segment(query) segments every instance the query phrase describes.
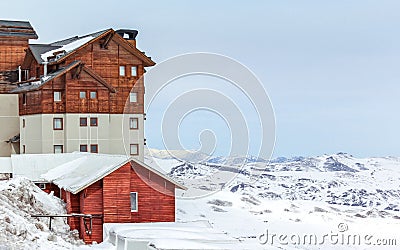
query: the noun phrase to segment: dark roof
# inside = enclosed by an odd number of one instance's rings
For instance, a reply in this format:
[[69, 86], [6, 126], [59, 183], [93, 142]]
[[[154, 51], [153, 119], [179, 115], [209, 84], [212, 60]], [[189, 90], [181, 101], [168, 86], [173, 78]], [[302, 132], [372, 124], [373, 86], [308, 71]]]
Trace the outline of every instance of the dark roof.
[[63, 47], [61, 46], [56, 46], [44, 44], [30, 44], [29, 47], [31, 51], [37, 62], [38, 62], [42, 63], [43, 61], [41, 57], [41, 53], [42, 54], [49, 51]]
[[[107, 32], [112, 29], [108, 29], [89, 34], [82, 36], [76, 36], [57, 41], [54, 42], [49, 44], [33, 44], [29, 46], [30, 49], [37, 62], [42, 63], [44, 62], [42, 58], [41, 59], [41, 55], [45, 53], [53, 50], [62, 48], [62, 46], [64, 46], [84, 38], [89, 37], [93, 37], [93, 39], [92, 40]], [[59, 58], [55, 59], [57, 60], [72, 52], [81, 47], [81, 46], [74, 49], [72, 50], [67, 53], [63, 54], [63, 56]]]
[[[33, 80], [19, 83], [17, 87], [9, 91], [9, 93], [17, 93], [33, 91], [38, 89], [48, 82], [68, 72], [68, 71], [81, 64], [81, 61], [74, 61], [68, 65], [56, 71], [49, 73], [46, 77], [42, 77], [38, 79]], [[82, 69], [97, 81], [107, 88], [112, 92], [115, 92], [116, 90], [100, 76], [96, 74], [93, 70], [87, 67], [86, 67], [82, 64], [83, 68]]]
[[80, 64], [82, 62], [80, 61], [73, 61], [73, 62], [62, 68], [58, 69], [58, 70], [48, 74], [47, 76], [40, 79], [35, 80], [18, 84], [18, 87], [17, 87], [9, 92], [11, 93], [16, 93], [32, 91], [38, 89], [46, 83], [57, 77], [61, 75]]
[[38, 37], [35, 31], [31, 25], [28, 21], [16, 21], [4, 20], [0, 20], [0, 37], [19, 37], [27, 39], [37, 39]]
[[127, 29], [118, 29], [120, 30], [116, 30], [115, 32], [122, 37], [127, 40], [135, 40], [138, 33], [138, 31], [137, 30]]
[[68, 38], [51, 43], [48, 45], [57, 46], [63, 46], [78, 40], [86, 37], [91, 36], [95, 38], [96, 38], [101, 35], [110, 30], [112, 29], [106, 29], [104, 30], [103, 30], [89, 34], [82, 36], [76, 36]]

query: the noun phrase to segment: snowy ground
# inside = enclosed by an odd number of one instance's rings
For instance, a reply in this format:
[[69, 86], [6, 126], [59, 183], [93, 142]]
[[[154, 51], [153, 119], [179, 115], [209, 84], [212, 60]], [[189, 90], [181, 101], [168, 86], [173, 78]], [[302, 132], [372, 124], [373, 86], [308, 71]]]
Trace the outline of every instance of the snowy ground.
[[[213, 194], [200, 198], [181, 198], [177, 200], [177, 221], [183, 221], [203, 219], [209, 220], [213, 227], [242, 242], [236, 249], [376, 249], [385, 245], [385, 249], [399, 249], [400, 245], [400, 205], [400, 159], [391, 157], [377, 158], [357, 158], [343, 153], [306, 158], [298, 157], [291, 159], [280, 158], [269, 163], [261, 159], [250, 158], [244, 162], [242, 158], [212, 158], [199, 164], [197, 155], [192, 162], [189, 154], [184, 156], [185, 161], [169, 157], [164, 153], [153, 152], [151, 157], [147, 161], [157, 164], [172, 176], [181, 181], [191, 188], [207, 189]], [[212, 179], [216, 172], [231, 171], [236, 166], [238, 170], [232, 180], [222, 185], [213, 185]], [[215, 191], [222, 186], [222, 191]]]
[[9, 181], [0, 181], [0, 249], [71, 249], [83, 243], [77, 237], [75, 232], [70, 232], [69, 227], [62, 218], [57, 218], [52, 221], [52, 233], [48, 227], [48, 218], [32, 218], [31, 215], [38, 214], [65, 214], [64, 204], [59, 199], [45, 193], [28, 180], [21, 178], [16, 178]]
[[[176, 202], [176, 219], [180, 222], [206, 220], [217, 230], [241, 242], [234, 249], [379, 249], [386, 245], [383, 249], [400, 249], [400, 159], [391, 157], [379, 158], [356, 158], [347, 154], [326, 155], [317, 157], [285, 159], [281, 158], [269, 163], [261, 159], [249, 158], [239, 171], [233, 171], [244, 158], [211, 158], [204, 162], [199, 163], [200, 156], [192, 157], [179, 152], [184, 160], [176, 159], [158, 150], [152, 157], [145, 160], [150, 164], [157, 164], [169, 174], [191, 188], [197, 187], [214, 193], [200, 198], [192, 197], [178, 198]], [[44, 193], [32, 183], [25, 179], [18, 178], [10, 181], [0, 181], [0, 249], [114, 249], [110, 244], [84, 246], [77, 236], [76, 232], [71, 232], [64, 219], [54, 219], [52, 233], [48, 228], [48, 218], [31, 218], [31, 214], [65, 213], [64, 204], [59, 199]], [[222, 185], [215, 185], [210, 177], [216, 173], [226, 171], [235, 173], [234, 179]], [[178, 197], [184, 194], [178, 192]]]

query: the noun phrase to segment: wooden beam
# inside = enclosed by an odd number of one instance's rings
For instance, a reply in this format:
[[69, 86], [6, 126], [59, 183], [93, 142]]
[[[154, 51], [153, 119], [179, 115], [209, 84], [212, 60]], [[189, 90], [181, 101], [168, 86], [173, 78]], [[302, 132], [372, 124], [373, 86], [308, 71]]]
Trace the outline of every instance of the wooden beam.
[[103, 41], [101, 41], [101, 46], [102, 48], [107, 49], [108, 47], [109, 42], [111, 41], [114, 35], [114, 33], [112, 32], [107, 36], [105, 37]]

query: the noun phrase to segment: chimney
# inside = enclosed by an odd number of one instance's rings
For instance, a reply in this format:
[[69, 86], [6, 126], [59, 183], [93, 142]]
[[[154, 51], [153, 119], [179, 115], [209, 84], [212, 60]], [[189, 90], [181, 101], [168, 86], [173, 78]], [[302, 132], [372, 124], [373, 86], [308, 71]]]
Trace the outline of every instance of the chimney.
[[138, 31], [137, 30], [127, 29], [120, 29], [115, 31], [119, 35], [135, 47], [136, 47], [136, 37], [138, 33]]
[[18, 66], [18, 82], [21, 82], [22, 80], [22, 73], [21, 66]]
[[44, 69], [44, 77], [48, 76], [47, 75], [47, 66], [48, 62], [46, 60], [44, 63], [43, 61]]

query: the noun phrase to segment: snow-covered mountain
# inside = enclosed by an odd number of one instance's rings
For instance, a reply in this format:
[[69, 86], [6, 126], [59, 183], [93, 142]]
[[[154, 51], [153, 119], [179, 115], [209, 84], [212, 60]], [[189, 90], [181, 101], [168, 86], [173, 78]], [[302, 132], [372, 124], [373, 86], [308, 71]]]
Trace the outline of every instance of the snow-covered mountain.
[[[178, 220], [208, 219], [215, 227], [246, 243], [240, 248], [253, 249], [263, 249], [258, 238], [266, 228], [288, 233], [304, 232], [311, 229], [315, 232], [334, 230], [341, 223], [346, 222], [350, 229], [360, 232], [367, 232], [384, 237], [400, 230], [400, 158], [390, 157], [358, 158], [346, 153], [308, 157], [280, 158], [269, 161], [254, 157], [212, 157], [199, 162], [197, 155], [191, 156], [192, 152], [178, 154], [185, 155], [184, 159], [169, 156], [166, 152], [156, 151], [145, 157], [148, 164], [156, 164], [170, 175], [188, 187], [190, 195], [180, 194], [184, 199], [177, 200], [177, 216]], [[194, 195], [191, 189], [207, 191], [198, 196]], [[284, 246], [284, 248], [310, 248], [310, 246], [298, 246]], [[328, 246], [315, 248], [326, 249]], [[230, 178], [219, 178], [226, 175]], [[400, 245], [400, 237], [396, 243]]]
[[[399, 249], [400, 243], [400, 158], [390, 157], [358, 158], [345, 153], [312, 157], [279, 158], [269, 161], [255, 157], [234, 156], [230, 157], [209, 157], [197, 152], [174, 152], [173, 157], [167, 152], [159, 150], [148, 150], [145, 160], [148, 164], [158, 167], [188, 187], [189, 191], [177, 192], [176, 211], [177, 222], [198, 221], [208, 221], [214, 228], [239, 242], [233, 249], [376, 249], [383, 245], [388, 249]], [[65, 220], [57, 217], [53, 222], [53, 230], [49, 231], [47, 218], [31, 218], [32, 214], [65, 213], [64, 205], [60, 200], [52, 195], [47, 195], [28, 180], [18, 178], [0, 182], [0, 249], [116, 249], [110, 244], [83, 246], [75, 232], [70, 232]], [[190, 189], [205, 191], [196, 196]], [[348, 242], [350, 238], [357, 241]]]

